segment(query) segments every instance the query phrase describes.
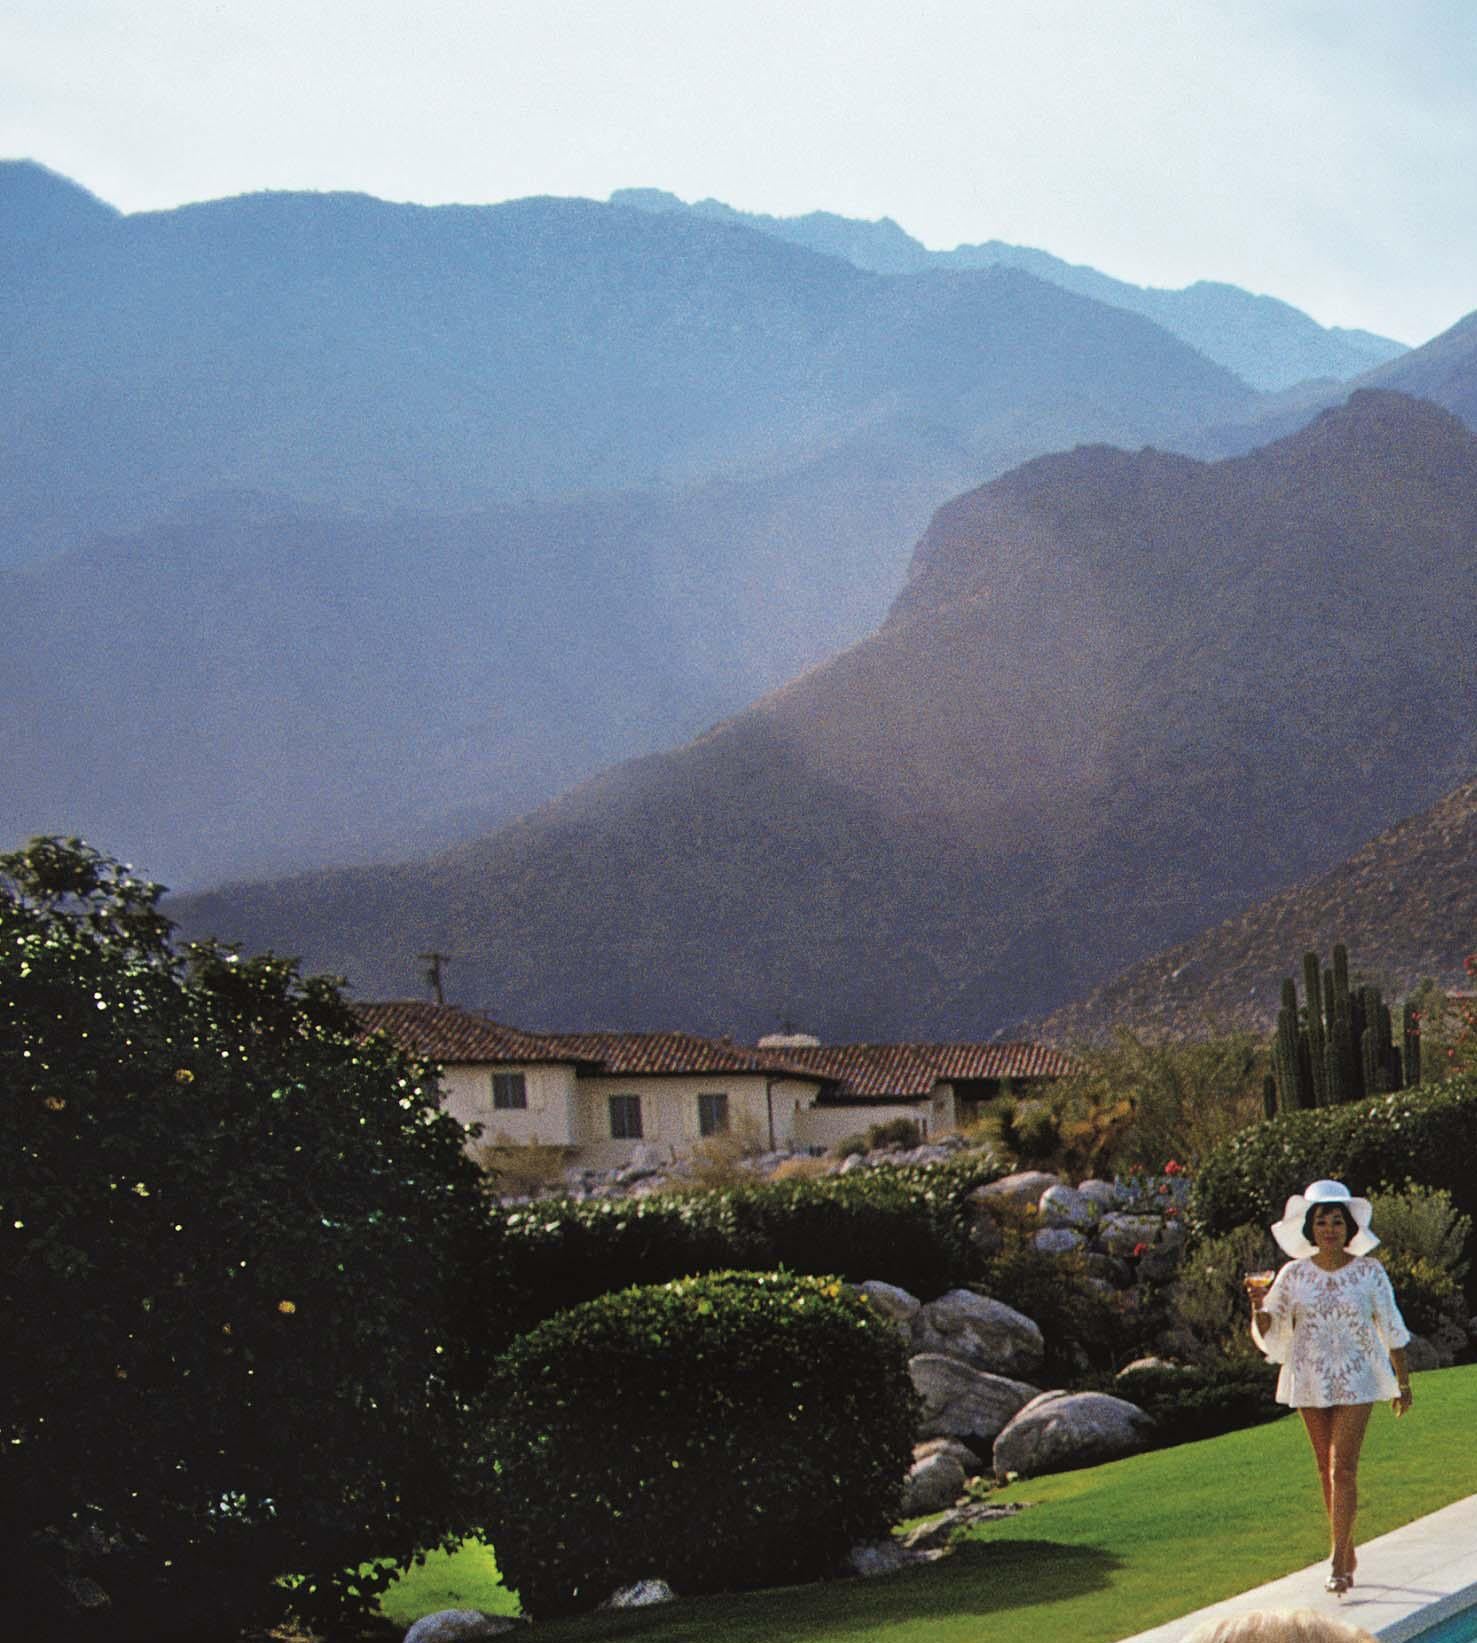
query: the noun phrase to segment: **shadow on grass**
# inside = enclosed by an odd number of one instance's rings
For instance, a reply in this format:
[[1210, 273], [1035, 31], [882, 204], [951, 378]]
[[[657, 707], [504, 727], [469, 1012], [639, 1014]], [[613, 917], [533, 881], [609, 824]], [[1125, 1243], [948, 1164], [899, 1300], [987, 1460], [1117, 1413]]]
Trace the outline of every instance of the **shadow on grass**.
[[912, 1627], [920, 1639], [941, 1621], [972, 1616], [997, 1616], [1102, 1590], [1122, 1560], [1104, 1551], [1046, 1541], [970, 1541], [943, 1561], [872, 1580], [846, 1580], [689, 1600], [650, 1609], [603, 1613], [541, 1624], [536, 1630], [541, 1643], [594, 1643], [598, 1639], [639, 1639], [643, 1643], [759, 1643], [810, 1643], [830, 1637], [889, 1632], [906, 1639]]

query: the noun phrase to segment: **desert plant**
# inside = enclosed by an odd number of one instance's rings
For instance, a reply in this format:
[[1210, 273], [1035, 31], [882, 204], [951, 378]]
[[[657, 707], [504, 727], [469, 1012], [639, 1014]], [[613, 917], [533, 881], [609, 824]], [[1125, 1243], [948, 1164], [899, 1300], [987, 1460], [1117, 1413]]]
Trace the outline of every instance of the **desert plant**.
[[1277, 1111], [1293, 1111], [1345, 1102], [1418, 1084], [1422, 1076], [1421, 1042], [1415, 1010], [1407, 1003], [1401, 1013], [1402, 1045], [1396, 1046], [1393, 1015], [1376, 985], [1351, 986], [1347, 950], [1342, 944], [1333, 946], [1331, 967], [1323, 969], [1317, 952], [1309, 951], [1303, 957], [1305, 1003], [1300, 1005], [1295, 979], [1284, 979], [1272, 1058]]
[[0, 1255], [0, 1442], [7, 1623], [28, 1638], [84, 1636], [71, 1604], [78, 1591], [106, 1594], [86, 1614], [86, 1637], [218, 1636], [293, 1608], [312, 1618], [365, 1610], [397, 1562], [476, 1527], [460, 1475], [473, 1422], [456, 1384], [472, 1385], [474, 1366], [459, 1327], [474, 1311], [457, 1284], [463, 1254], [484, 1236], [483, 1185], [424, 1070], [383, 1042], [367, 1043], [335, 986], [272, 957], [248, 961], [212, 945], [176, 950], [154, 886], [75, 840], [44, 839], [0, 860], [0, 1188], [6, 1237]]
[[658, 1570], [683, 1595], [814, 1577], [833, 1570], [855, 1540], [887, 1532], [910, 1457], [917, 1409], [902, 1336], [840, 1280], [731, 1272], [612, 1294], [554, 1316], [511, 1345], [493, 1367], [492, 1534], [503, 1576], [535, 1618], [592, 1609], [614, 1589]]
[[1120, 1171], [1134, 1165], [1154, 1169], [1171, 1157], [1193, 1168], [1220, 1143], [1257, 1119], [1261, 1112], [1265, 1054], [1251, 1034], [1234, 1034], [1189, 1041], [1158, 1041], [1120, 1027], [1108, 1045], [1074, 1047], [1075, 1071], [1057, 1083], [1051, 1099], [1060, 1115], [1064, 1143], [1078, 1133], [1092, 1146], [1075, 1173]]

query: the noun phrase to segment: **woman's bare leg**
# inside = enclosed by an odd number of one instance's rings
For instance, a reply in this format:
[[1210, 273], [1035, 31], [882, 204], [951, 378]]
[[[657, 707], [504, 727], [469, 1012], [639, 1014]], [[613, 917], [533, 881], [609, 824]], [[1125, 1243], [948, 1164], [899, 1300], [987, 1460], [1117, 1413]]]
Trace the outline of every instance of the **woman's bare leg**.
[[1331, 1486], [1330, 1516], [1333, 1548], [1332, 1560], [1335, 1573], [1352, 1575], [1355, 1566], [1354, 1527], [1357, 1510], [1357, 1476], [1360, 1453], [1373, 1404], [1335, 1406], [1325, 1413], [1332, 1415], [1329, 1470]]
[[1298, 1412], [1302, 1418], [1315, 1455], [1326, 1512], [1329, 1518], [1331, 1535], [1333, 1516], [1333, 1493], [1331, 1468], [1333, 1433], [1333, 1420], [1336, 1410], [1332, 1408], [1300, 1407]]

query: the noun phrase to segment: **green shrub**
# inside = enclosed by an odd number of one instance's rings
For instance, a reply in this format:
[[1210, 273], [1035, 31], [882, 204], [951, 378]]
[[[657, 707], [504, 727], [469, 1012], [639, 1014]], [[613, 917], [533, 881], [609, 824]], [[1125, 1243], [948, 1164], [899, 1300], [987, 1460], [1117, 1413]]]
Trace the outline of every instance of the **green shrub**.
[[1381, 1257], [1394, 1253], [1424, 1262], [1449, 1275], [1457, 1285], [1467, 1276], [1471, 1265], [1465, 1254], [1472, 1231], [1472, 1218], [1457, 1211], [1448, 1190], [1408, 1184], [1402, 1189], [1371, 1194], [1372, 1226], [1381, 1239]]
[[1477, 1211], [1477, 1173], [1470, 1162], [1477, 1156], [1477, 1074], [1468, 1073], [1441, 1082], [1337, 1106], [1285, 1113], [1243, 1131], [1211, 1152], [1196, 1177], [1189, 1208], [1189, 1225], [1198, 1233], [1223, 1233], [1243, 1224], [1269, 1225], [1280, 1217], [1285, 1200], [1315, 1179], [1329, 1177], [1344, 1181], [1356, 1195], [1413, 1181], [1449, 1191], [1456, 1211], [1470, 1215]]
[[[383, 1044], [366, 1045], [334, 986], [274, 959], [245, 962], [209, 946], [177, 954], [157, 905], [160, 890], [74, 841], [46, 840], [0, 860], [0, 1304], [0, 1439], [6, 1626], [26, 1638], [211, 1636], [279, 1618], [289, 1600], [277, 1577], [297, 1573], [291, 1606], [309, 1618], [365, 1609], [392, 1569], [357, 1572], [372, 1560], [399, 1561], [476, 1527], [457, 1475], [470, 1422], [451, 1381], [471, 1370], [454, 1325], [470, 1308], [448, 1285], [483, 1224], [480, 1178], [418, 1068]], [[108, 1595], [107, 1608], [72, 1612], [88, 1581]]]
[[1411, 1332], [1430, 1339], [1446, 1331], [1457, 1330], [1465, 1337], [1464, 1321], [1466, 1314], [1461, 1287], [1450, 1273], [1425, 1258], [1382, 1248], [1373, 1253], [1381, 1260], [1390, 1278], [1404, 1320]]
[[901, 1116], [869, 1126], [865, 1134], [866, 1147], [868, 1151], [890, 1149], [907, 1150], [915, 1148], [921, 1143], [921, 1128], [917, 1120]]
[[1129, 1371], [1117, 1377], [1111, 1390], [1143, 1408], [1156, 1420], [1156, 1444], [1164, 1446], [1197, 1441], [1280, 1417], [1288, 1410], [1274, 1400], [1276, 1371], [1259, 1360], [1257, 1364], [1245, 1363], [1199, 1366], [1180, 1369], [1150, 1367]]
[[611, 1294], [554, 1316], [514, 1342], [494, 1366], [491, 1448], [497, 1460], [491, 1517], [500, 1570], [536, 1618], [591, 1609], [624, 1583], [659, 1575], [684, 1595], [820, 1576], [834, 1569], [854, 1542], [887, 1531], [910, 1459], [917, 1407], [898, 1330], [837, 1280], [730, 1272]]
[[1247, 1272], [1278, 1269], [1285, 1260], [1266, 1228], [1254, 1224], [1237, 1228], [1225, 1235], [1201, 1239], [1190, 1249], [1169, 1292], [1170, 1313], [1182, 1336], [1184, 1353], [1207, 1365], [1225, 1361], [1261, 1364], [1265, 1361], [1250, 1335], [1250, 1304], [1242, 1283]]
[[969, 1237], [968, 1193], [998, 1176], [1002, 1168], [992, 1154], [932, 1167], [898, 1165], [819, 1179], [792, 1178], [716, 1190], [655, 1194], [642, 1199], [555, 1200], [494, 1210], [485, 1239], [480, 1312], [494, 1349], [556, 1312], [614, 1290], [732, 1268], [838, 1275], [854, 1283], [880, 1278], [928, 1299], [969, 1278], [975, 1259]]

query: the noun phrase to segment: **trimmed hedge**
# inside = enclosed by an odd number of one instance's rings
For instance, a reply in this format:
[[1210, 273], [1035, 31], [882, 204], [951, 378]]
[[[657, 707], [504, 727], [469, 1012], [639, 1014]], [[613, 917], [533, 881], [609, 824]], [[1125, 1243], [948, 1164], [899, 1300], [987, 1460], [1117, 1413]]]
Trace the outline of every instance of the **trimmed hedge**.
[[1472, 1215], [1477, 1209], [1477, 1078], [1469, 1073], [1433, 1086], [1422, 1086], [1343, 1105], [1286, 1113], [1248, 1128], [1214, 1150], [1204, 1162], [1194, 1184], [1186, 1218], [1194, 1235], [1220, 1234], [1246, 1224], [1268, 1225], [1280, 1217], [1285, 1200], [1315, 1179], [1329, 1177], [1344, 1181], [1356, 1195], [1411, 1181], [1448, 1190], [1457, 1209]]
[[903, 1337], [859, 1296], [834, 1279], [766, 1273], [727, 1272], [607, 1295], [552, 1317], [513, 1343], [493, 1367], [491, 1534], [502, 1573], [528, 1611], [539, 1618], [591, 1609], [623, 1585], [645, 1577], [663, 1577], [682, 1595], [811, 1578], [834, 1570], [853, 1543], [888, 1531], [910, 1460], [917, 1409]]
[[798, 1179], [707, 1191], [660, 1194], [640, 1199], [558, 1200], [495, 1210], [480, 1287], [488, 1346], [495, 1350], [552, 1314], [611, 1291], [709, 1272], [736, 1269], [835, 1275], [854, 1283], [880, 1278], [928, 1299], [968, 1279], [977, 1262], [969, 1240], [968, 1196], [976, 1187], [998, 1177], [1002, 1168], [992, 1159], [973, 1157], [943, 1165], [883, 1167], [820, 1179]]
[[1275, 1401], [1276, 1370], [1262, 1362], [1212, 1367], [1170, 1368], [1149, 1367], [1129, 1371], [1117, 1377], [1110, 1390], [1144, 1408], [1156, 1421], [1155, 1444], [1161, 1447], [1197, 1441], [1278, 1418], [1289, 1411]]

